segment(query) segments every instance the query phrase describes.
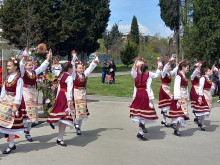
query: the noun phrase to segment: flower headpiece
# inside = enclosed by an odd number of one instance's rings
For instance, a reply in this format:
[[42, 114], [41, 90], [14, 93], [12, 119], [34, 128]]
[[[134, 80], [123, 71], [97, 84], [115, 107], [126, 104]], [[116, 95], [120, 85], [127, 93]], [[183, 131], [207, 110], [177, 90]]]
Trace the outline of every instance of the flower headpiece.
[[57, 61], [60, 61], [60, 58], [56, 58], [53, 60]]
[[16, 58], [15, 57], [11, 57], [11, 60], [15, 63], [17, 64], [18, 63]]
[[38, 45], [38, 52], [41, 53], [45, 53], [47, 50], [46, 44], [42, 43]]

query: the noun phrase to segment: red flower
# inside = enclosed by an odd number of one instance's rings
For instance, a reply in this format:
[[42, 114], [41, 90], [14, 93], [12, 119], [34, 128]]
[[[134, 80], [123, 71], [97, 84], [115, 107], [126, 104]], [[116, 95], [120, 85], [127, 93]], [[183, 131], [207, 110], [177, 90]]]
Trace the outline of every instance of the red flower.
[[47, 49], [46, 44], [42, 43], [38, 45], [38, 52], [41, 53], [45, 53]]

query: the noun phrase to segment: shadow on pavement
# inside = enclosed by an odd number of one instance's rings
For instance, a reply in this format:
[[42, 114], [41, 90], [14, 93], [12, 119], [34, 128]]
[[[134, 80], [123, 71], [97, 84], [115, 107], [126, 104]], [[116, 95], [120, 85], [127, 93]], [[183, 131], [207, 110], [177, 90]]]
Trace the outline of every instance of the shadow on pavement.
[[98, 134], [104, 131], [111, 130], [123, 130], [120, 128], [98, 128], [98, 129], [86, 131], [82, 131], [82, 135], [78, 136], [76, 136], [75, 132], [73, 133], [75, 137], [74, 137], [71, 139], [65, 140], [65, 143], [68, 145], [81, 146], [83, 147], [96, 140], [102, 135]]
[[161, 131], [161, 128], [164, 128], [164, 126], [153, 126], [155, 127], [151, 127], [147, 128], [148, 133], [144, 134], [146, 135], [144, 136], [150, 140], [157, 140], [164, 139], [166, 135], [165, 131]]

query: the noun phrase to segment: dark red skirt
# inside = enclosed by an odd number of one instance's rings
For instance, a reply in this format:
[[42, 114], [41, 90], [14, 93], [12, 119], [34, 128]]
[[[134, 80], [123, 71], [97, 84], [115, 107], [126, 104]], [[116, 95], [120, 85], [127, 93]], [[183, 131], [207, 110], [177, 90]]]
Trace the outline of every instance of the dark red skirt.
[[136, 116], [144, 118], [151, 120], [158, 119], [155, 109], [156, 108], [150, 108], [149, 105], [149, 99], [148, 94], [146, 90], [137, 90], [136, 96], [131, 105], [130, 106], [130, 117], [134, 117]]
[[196, 92], [195, 88], [196, 87], [192, 86], [190, 92], [191, 106], [191, 108], [194, 108], [194, 105], [196, 104], [196, 100], [197, 101], [199, 96], [198, 95]]
[[205, 98], [205, 96], [202, 96], [202, 104], [200, 105], [197, 98], [196, 102], [195, 100], [194, 111], [195, 113], [199, 113], [210, 112], [210, 109], [208, 104]]
[[65, 120], [73, 122], [73, 120], [72, 116], [65, 113], [65, 110], [68, 108], [66, 96], [64, 91], [60, 91], [57, 98], [56, 97], [56, 101], [53, 109], [51, 112], [47, 121], [49, 123], [55, 123], [59, 121], [60, 120]]
[[169, 113], [168, 118], [175, 118], [182, 117], [186, 120], [189, 120], [189, 117], [184, 114], [182, 110], [182, 109], [181, 105], [178, 109], [177, 106], [178, 105], [176, 105], [178, 101], [179, 100], [174, 100], [174, 97], [171, 102], [170, 110]]
[[159, 106], [157, 107], [162, 108], [168, 106], [172, 105], [171, 104], [171, 100], [172, 100], [168, 94], [163, 90], [162, 86], [161, 86], [159, 94]]

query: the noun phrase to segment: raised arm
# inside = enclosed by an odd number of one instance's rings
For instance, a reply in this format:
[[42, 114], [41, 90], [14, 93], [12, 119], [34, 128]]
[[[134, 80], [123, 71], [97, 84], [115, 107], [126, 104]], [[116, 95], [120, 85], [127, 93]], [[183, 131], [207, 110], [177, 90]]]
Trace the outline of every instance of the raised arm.
[[84, 71], [85, 77], [89, 77], [87, 76], [94, 70], [97, 65], [98, 61], [99, 62], [98, 56], [97, 54], [94, 58], [94, 59], [88, 68]]
[[23, 55], [22, 59], [19, 64], [20, 71], [21, 77], [23, 77], [25, 72], [25, 67], [24, 69], [25, 63], [25, 57]]
[[49, 62], [52, 57], [52, 51], [50, 48], [48, 55], [47, 53], [47, 58], [40, 66], [40, 67], [35, 70], [36, 74], [36, 75], [40, 74], [40, 73], [45, 71], [49, 64]]
[[75, 80], [76, 74], [76, 68], [75, 63], [78, 61], [77, 54], [74, 49], [72, 52], [72, 59], [71, 63], [73, 66], [73, 72], [71, 76], [72, 76], [73, 80]]

